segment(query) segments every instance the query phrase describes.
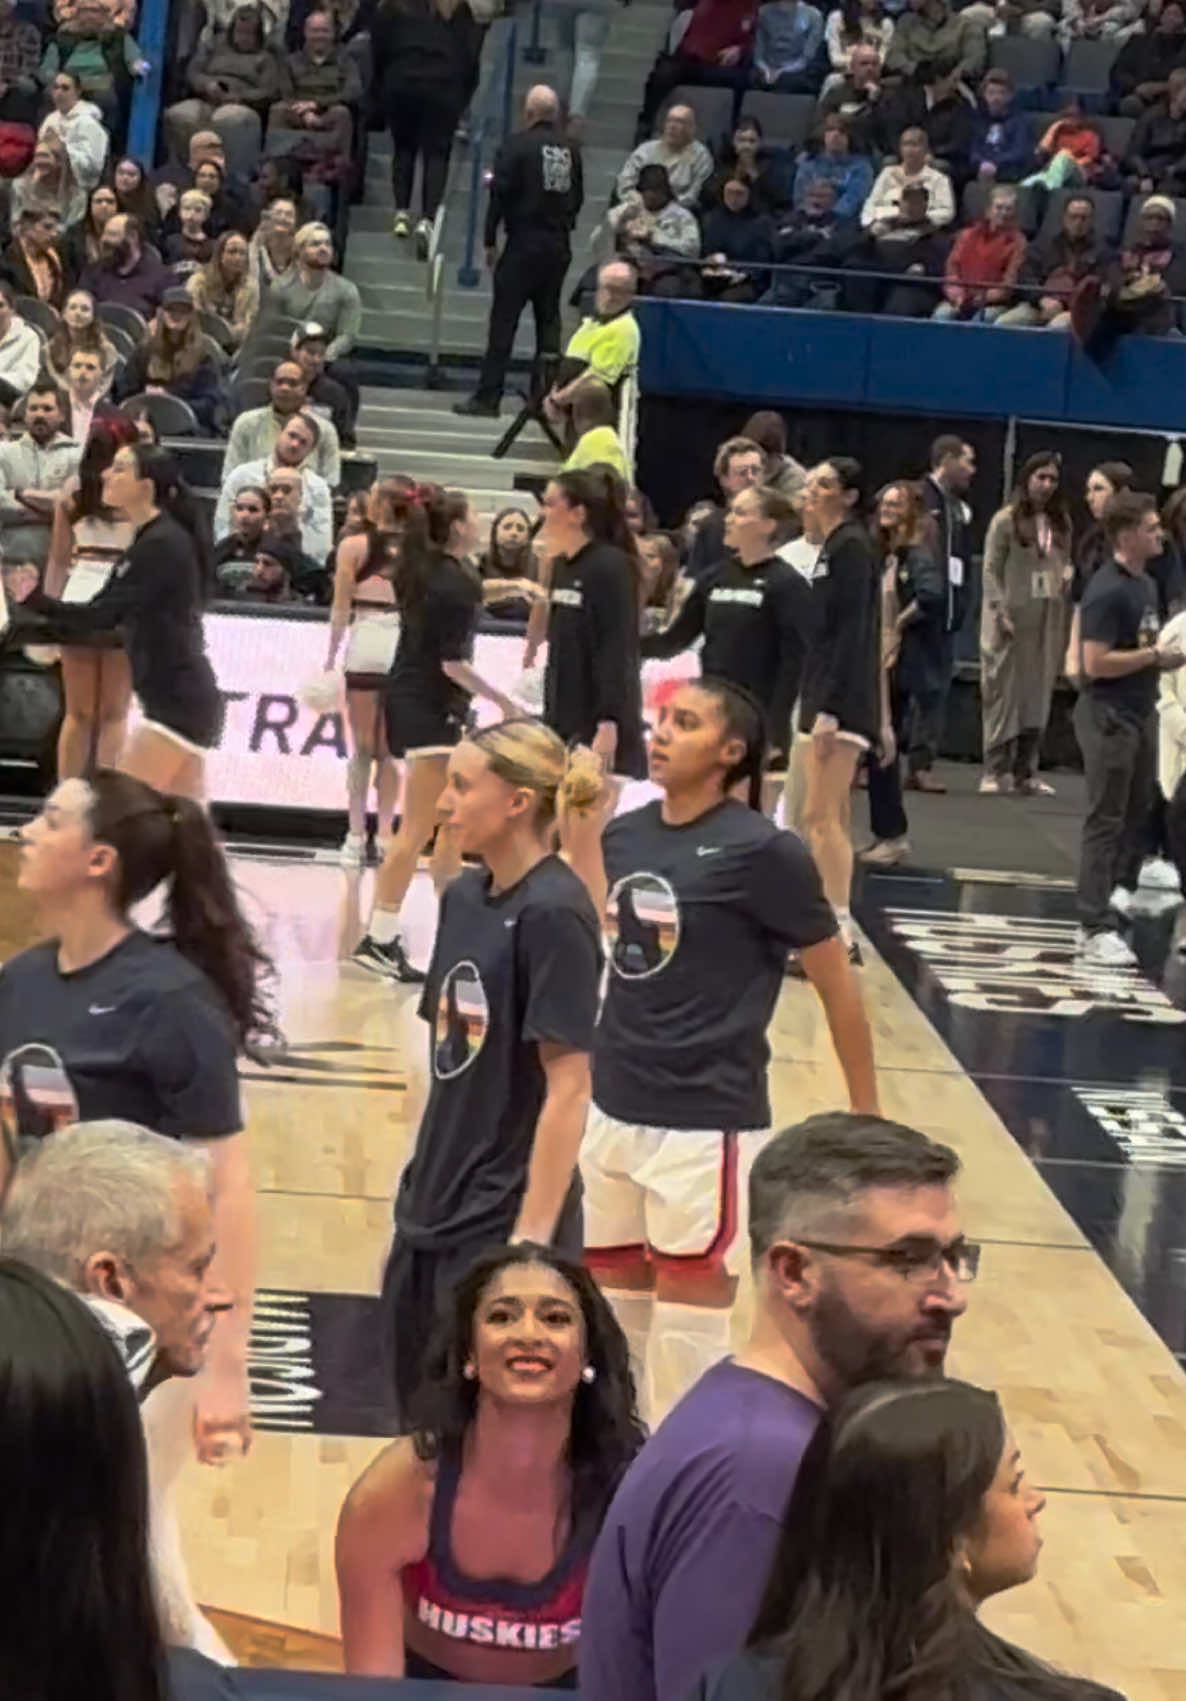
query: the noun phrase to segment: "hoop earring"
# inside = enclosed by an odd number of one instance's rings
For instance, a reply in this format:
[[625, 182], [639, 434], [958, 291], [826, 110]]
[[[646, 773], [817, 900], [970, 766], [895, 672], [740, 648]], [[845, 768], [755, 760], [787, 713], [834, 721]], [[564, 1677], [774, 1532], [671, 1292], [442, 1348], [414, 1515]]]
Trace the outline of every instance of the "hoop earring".
[[587, 1385], [591, 1385], [596, 1379], [597, 1373], [594, 1365], [588, 1364], [581, 1370], [581, 1381]]

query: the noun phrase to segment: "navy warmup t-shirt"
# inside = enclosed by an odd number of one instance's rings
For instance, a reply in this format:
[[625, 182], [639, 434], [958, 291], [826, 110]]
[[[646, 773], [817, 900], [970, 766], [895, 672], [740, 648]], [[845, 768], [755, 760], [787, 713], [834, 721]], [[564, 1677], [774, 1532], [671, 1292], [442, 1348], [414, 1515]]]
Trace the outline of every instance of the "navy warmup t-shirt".
[[583, 883], [561, 859], [549, 855], [512, 888], [493, 895], [486, 870], [465, 870], [444, 892], [434, 949], [419, 1013], [429, 1025], [430, 1091], [411, 1158], [402, 1175], [395, 1206], [397, 1234], [414, 1246], [427, 1250], [486, 1233], [503, 1239], [513, 1226], [526, 1184], [528, 1164], [546, 1084], [537, 1046], [544, 1041], [586, 1053], [591, 1050], [602, 964], [596, 915]]
[[769, 1125], [767, 1030], [781, 986], [787, 951], [808, 948], [834, 936], [837, 926], [812, 860], [799, 839], [740, 802], [729, 798], [690, 824], [665, 825], [657, 801], [610, 821], [601, 843], [609, 889], [606, 928], [610, 974], [594, 1047], [593, 1097], [600, 1110], [625, 1123], [654, 1127], [738, 1131]]
[[40, 944], [14, 957], [0, 969], [0, 1118], [19, 1139], [39, 1138], [77, 1120], [124, 1119], [170, 1137], [214, 1138], [237, 1133], [242, 1127], [234, 1029], [227, 1011], [208, 980], [168, 942], [135, 929], [104, 956], [83, 968], [66, 974], [58, 968], [56, 940]]

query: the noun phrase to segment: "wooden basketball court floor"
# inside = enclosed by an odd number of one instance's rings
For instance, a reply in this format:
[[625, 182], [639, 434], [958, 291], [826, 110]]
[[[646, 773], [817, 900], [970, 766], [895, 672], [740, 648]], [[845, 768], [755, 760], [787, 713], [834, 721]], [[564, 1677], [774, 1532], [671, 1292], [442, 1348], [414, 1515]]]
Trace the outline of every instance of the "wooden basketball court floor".
[[[334, 1389], [335, 1376], [375, 1355], [360, 1336], [389, 1242], [393, 1186], [416, 1129], [425, 1049], [414, 989], [393, 988], [339, 962], [342, 945], [352, 943], [371, 880], [305, 861], [235, 858], [236, 875], [276, 962], [289, 1057], [271, 1069], [244, 1064], [247, 1122], [259, 1195], [261, 1303], [252, 1374], [262, 1424], [248, 1458], [219, 1471], [191, 1463], [181, 1481], [179, 1513], [195, 1591], [244, 1661], [331, 1669], [339, 1662], [332, 1546], [336, 1515], [348, 1485], [384, 1442], [366, 1420], [366, 1398]], [[949, 1361], [952, 1372], [999, 1391], [1033, 1478], [1048, 1494], [1040, 1578], [989, 1607], [993, 1627], [1061, 1665], [1111, 1684], [1137, 1701], [1186, 1701], [1186, 1379], [1177, 1359], [1052, 1192], [989, 1098], [1001, 1101], [1001, 1045], [1025, 1048], [1013, 1017], [977, 1010], [1004, 1037], [983, 1076], [957, 1060], [967, 1049], [953, 980], [936, 969], [923, 990], [886, 960], [913, 950], [897, 884], [868, 883], [862, 917], [883, 951], [869, 946], [863, 984], [874, 1031], [883, 1111], [956, 1146], [965, 1165], [960, 1194], [967, 1233], [984, 1243], [983, 1263]], [[811, 989], [787, 982], [772, 1029], [775, 1126], [842, 1104], [841, 1081]], [[976, 927], [978, 912], [1009, 911], [1019, 892], [949, 880], [912, 895], [922, 914]], [[8, 857], [0, 861], [0, 953], [29, 936]], [[1164, 1011], [1138, 1038], [1180, 1054], [1184, 1029]], [[412, 937], [413, 955], [426, 952], [432, 932], [432, 897], [418, 893]], [[1043, 901], [1029, 901], [1005, 924], [1011, 937], [1042, 926]], [[340, 1324], [343, 1354], [308, 1347], [320, 1330], [331, 1345]], [[1058, 1086], [1057, 1070], [1024, 1078]], [[743, 1327], [744, 1293], [733, 1326]]]

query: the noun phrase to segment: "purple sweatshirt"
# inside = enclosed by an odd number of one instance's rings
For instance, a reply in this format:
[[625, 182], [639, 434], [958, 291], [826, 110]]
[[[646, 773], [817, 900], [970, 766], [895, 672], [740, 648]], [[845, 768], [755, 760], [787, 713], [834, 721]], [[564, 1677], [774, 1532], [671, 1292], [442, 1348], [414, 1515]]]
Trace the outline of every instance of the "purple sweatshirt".
[[629, 1468], [611, 1504], [593, 1554], [582, 1610], [580, 1689], [585, 1701], [684, 1701], [706, 1666], [740, 1650], [752, 1624], [777, 1542], [783, 1511], [802, 1456], [821, 1416], [816, 1406], [780, 1381], [725, 1360], [708, 1371], [673, 1408]]

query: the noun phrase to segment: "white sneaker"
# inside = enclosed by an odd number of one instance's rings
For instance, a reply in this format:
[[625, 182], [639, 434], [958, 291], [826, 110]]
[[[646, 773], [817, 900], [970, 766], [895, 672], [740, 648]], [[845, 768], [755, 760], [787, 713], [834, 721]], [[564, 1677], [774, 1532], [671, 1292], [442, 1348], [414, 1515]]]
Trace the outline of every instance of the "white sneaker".
[[362, 835], [348, 833], [342, 843], [339, 853], [339, 861], [341, 866], [345, 868], [357, 868], [362, 866], [365, 849], [365, 842]]
[[1137, 959], [1133, 951], [1116, 931], [1105, 931], [1087, 937], [1080, 946], [1080, 954], [1085, 962], [1099, 966], [1116, 967], [1136, 967]]
[[1152, 857], [1145, 861], [1140, 871], [1139, 882], [1140, 887], [1160, 891], [1181, 892], [1181, 881], [1177, 870], [1173, 863], [1164, 858]]
[[1134, 913], [1135, 895], [1126, 888], [1118, 885], [1112, 890], [1109, 899], [1109, 908], [1115, 913], [1126, 919]]
[[859, 854], [859, 860], [864, 864], [876, 867], [892, 867], [903, 861], [910, 851], [909, 840], [905, 837], [877, 840]]
[[981, 779], [978, 789], [981, 794], [1004, 795], [1011, 794], [1014, 789], [1014, 783], [1011, 776], [998, 776], [986, 773]]

